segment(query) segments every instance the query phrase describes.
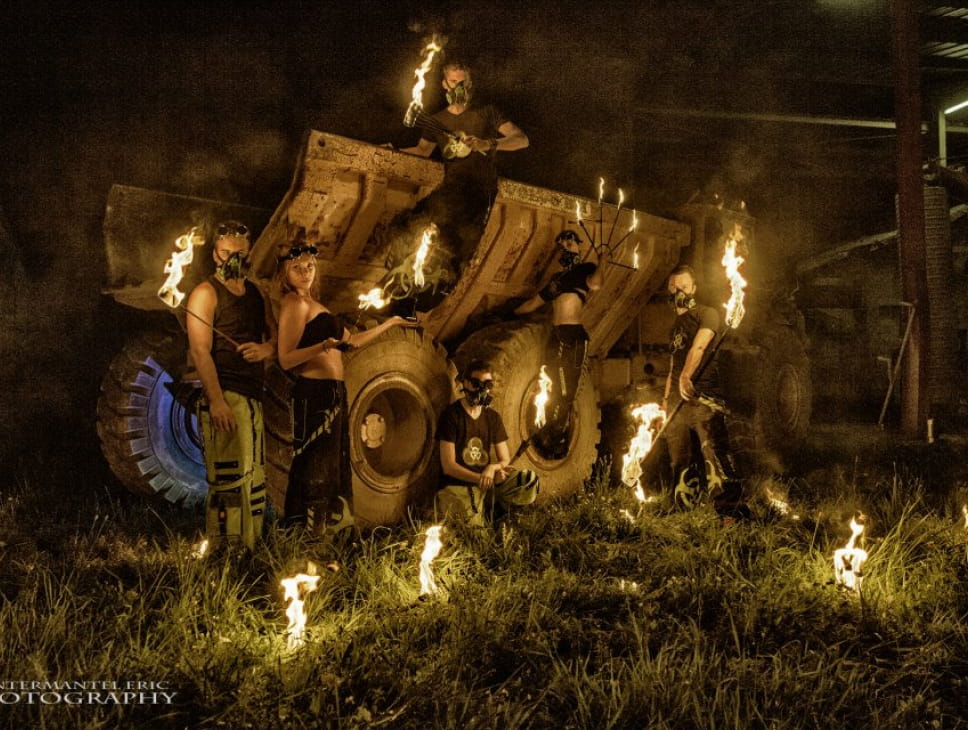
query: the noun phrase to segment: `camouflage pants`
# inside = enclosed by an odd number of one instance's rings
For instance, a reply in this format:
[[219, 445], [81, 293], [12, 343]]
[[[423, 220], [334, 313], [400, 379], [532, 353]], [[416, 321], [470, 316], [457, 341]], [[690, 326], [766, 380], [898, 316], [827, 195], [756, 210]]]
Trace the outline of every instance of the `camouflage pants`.
[[[665, 430], [675, 487], [675, 501], [681, 508], [692, 509], [706, 499], [711, 500], [716, 511], [721, 514], [729, 513], [742, 504], [742, 486], [729, 451], [728, 433], [723, 412], [697, 402], [685, 402]], [[698, 437], [704, 470], [705, 492], [703, 488], [703, 478], [695, 472], [692, 445], [692, 432]]]
[[266, 505], [262, 404], [256, 400], [231, 391], [225, 391], [224, 396], [236, 420], [236, 428], [231, 431], [216, 431], [212, 425], [209, 406], [205, 398], [200, 399], [197, 412], [202, 438], [208, 488], [206, 503], [206, 536], [213, 547], [218, 542], [239, 542], [253, 550], [256, 541], [261, 535]]
[[486, 491], [482, 490], [477, 485], [461, 484], [453, 484], [443, 487], [436, 495], [434, 504], [435, 520], [451, 518], [474, 527], [484, 527], [486, 523], [485, 517], [493, 512], [496, 503], [505, 508], [512, 506], [525, 506], [533, 503], [539, 491], [539, 477], [532, 471], [525, 470], [514, 472], [503, 482]]

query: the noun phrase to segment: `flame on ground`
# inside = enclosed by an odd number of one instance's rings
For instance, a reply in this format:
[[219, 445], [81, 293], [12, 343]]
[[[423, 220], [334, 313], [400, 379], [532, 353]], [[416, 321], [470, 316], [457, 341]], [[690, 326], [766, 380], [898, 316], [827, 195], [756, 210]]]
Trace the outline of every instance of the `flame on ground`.
[[432, 223], [424, 230], [422, 237], [420, 246], [416, 253], [413, 268], [415, 285], [422, 288], [425, 284], [424, 267], [431, 245], [438, 232], [437, 226]]
[[292, 577], [280, 580], [285, 592], [285, 598], [288, 602], [286, 612], [288, 623], [286, 631], [287, 641], [287, 649], [292, 650], [302, 646], [305, 642], [306, 615], [304, 609], [304, 597], [316, 589], [321, 576], [299, 573]]
[[538, 380], [539, 389], [534, 399], [535, 413], [534, 424], [537, 428], [541, 428], [547, 423], [546, 412], [546, 408], [550, 395], [553, 383], [546, 371], [546, 366], [542, 365], [540, 369]]
[[202, 559], [207, 553], [209, 545], [209, 540], [206, 538], [194, 545], [191, 554], [194, 559]]
[[435, 35], [422, 51], [423, 59], [420, 65], [415, 71], [416, 79], [412, 91], [412, 99], [405, 116], [404, 122], [409, 126], [413, 126], [419, 113], [423, 109], [422, 94], [426, 84], [425, 76], [432, 67], [435, 56], [442, 48]]
[[378, 309], [384, 307], [387, 303], [383, 289], [379, 287], [375, 287], [365, 294], [358, 295], [359, 305], [359, 309], [366, 310], [371, 308]]
[[859, 592], [863, 576], [863, 566], [867, 559], [868, 555], [867, 551], [861, 548], [855, 547], [857, 540], [864, 531], [866, 518], [861, 514], [851, 520], [850, 525], [852, 533], [846, 546], [835, 551], [833, 561], [834, 559], [835, 576], [837, 583]]
[[158, 296], [171, 308], [178, 308], [186, 295], [179, 290], [178, 286], [184, 275], [184, 269], [192, 262], [194, 247], [204, 243], [204, 238], [198, 234], [198, 227], [193, 227], [189, 232], [178, 237], [175, 242], [176, 249], [165, 264], [164, 271], [168, 276], [158, 292]]
[[747, 283], [740, 273], [739, 268], [744, 262], [744, 258], [736, 254], [737, 243], [743, 239], [740, 225], [736, 224], [725, 244], [724, 254], [721, 262], [725, 269], [727, 278], [730, 284], [731, 294], [729, 301], [724, 305], [726, 309], [726, 322], [732, 328], [737, 328], [745, 315], [744, 298], [744, 290]]
[[665, 419], [666, 414], [658, 403], [649, 403], [636, 407], [632, 412], [632, 417], [639, 421], [637, 432], [631, 441], [627, 453], [623, 456], [622, 479], [628, 486], [636, 486], [636, 497], [641, 504], [647, 501], [642, 487], [638, 483], [642, 473], [641, 462], [650, 451], [653, 446], [655, 435]]
[[421, 587], [420, 595], [436, 595], [438, 589], [431, 565], [440, 552], [442, 545], [441, 537], [442, 525], [435, 525], [428, 528], [425, 532], [426, 537], [419, 565], [419, 575]]

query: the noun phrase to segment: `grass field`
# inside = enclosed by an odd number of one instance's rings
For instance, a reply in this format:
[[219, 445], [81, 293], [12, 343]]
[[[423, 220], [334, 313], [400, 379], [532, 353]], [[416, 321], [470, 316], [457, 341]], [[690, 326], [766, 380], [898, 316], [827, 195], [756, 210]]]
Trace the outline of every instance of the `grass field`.
[[[662, 501], [639, 510], [628, 487], [592, 483], [565, 502], [508, 516], [490, 531], [445, 531], [443, 549], [434, 566], [441, 593], [419, 601], [418, 566], [426, 523], [380, 529], [334, 552], [293, 534], [274, 530], [254, 555], [212, 554], [202, 561], [191, 556], [201, 516], [118, 492], [99, 471], [83, 477], [66, 464], [27, 462], [0, 487], [0, 682], [61, 681], [155, 682], [175, 693], [172, 704], [44, 704], [24, 690], [0, 690], [0, 726], [15, 728], [229, 727], [554, 728], [845, 728], [968, 727], [968, 562], [960, 449], [944, 444], [928, 449], [849, 448], [834, 436], [839, 448], [807, 451], [795, 477], [751, 483], [753, 522], [724, 528], [708, 508], [681, 514]], [[339, 573], [324, 572], [319, 589], [307, 596], [308, 634], [304, 647], [287, 652], [285, 605], [279, 580], [306, 566], [306, 559], [340, 562]], [[866, 576], [860, 595], [833, 583], [832, 554], [850, 538], [849, 519], [858, 509], [868, 515]], [[790, 503], [787, 515], [769, 504], [766, 490]]]

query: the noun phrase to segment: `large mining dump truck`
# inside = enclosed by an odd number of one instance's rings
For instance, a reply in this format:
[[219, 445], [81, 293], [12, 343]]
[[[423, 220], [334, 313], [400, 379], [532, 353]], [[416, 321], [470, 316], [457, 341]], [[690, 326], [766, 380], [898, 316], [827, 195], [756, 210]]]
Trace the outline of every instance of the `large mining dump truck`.
[[[588, 366], [575, 404], [568, 456], [554, 460], [532, 445], [518, 449], [531, 433], [537, 381], [550, 324], [540, 319], [502, 320], [489, 315], [511, 298], [532, 296], [557, 270], [554, 237], [566, 227], [576, 228], [576, 203], [581, 207], [588, 232], [601, 242], [614, 227], [613, 244], [632, 228], [632, 211], [592, 200], [502, 179], [483, 237], [449, 297], [421, 318], [420, 328], [393, 328], [367, 347], [345, 354], [355, 509], [364, 523], [381, 524], [396, 522], [431, 493], [440, 476], [434, 434], [438, 414], [456, 397], [455, 366], [481, 355], [491, 361], [496, 382], [494, 403], [508, 429], [510, 451], [520, 450], [516, 466], [536, 470], [542, 481], [541, 501], [573, 493], [590, 474], [601, 450], [620, 462], [632, 431], [625, 417], [631, 404], [660, 400], [669, 361], [667, 342], [674, 314], [665, 297], [665, 279], [676, 263], [689, 262], [701, 273], [709, 303], [725, 302], [729, 292], [719, 263], [725, 233], [739, 223], [751, 252], [755, 222], [744, 213], [696, 203], [683, 207], [679, 221], [636, 212], [637, 226], [612, 256], [626, 266], [607, 266], [602, 288], [590, 297], [582, 317], [590, 338]], [[365, 327], [374, 313], [360, 310], [359, 296], [375, 287], [386, 273], [381, 233], [399, 212], [412, 207], [443, 179], [441, 163], [314, 130], [307, 135], [290, 189], [274, 212], [121, 186], [111, 188], [104, 225], [109, 277], [106, 292], [125, 305], [158, 312], [158, 327], [133, 335], [104, 378], [98, 409], [98, 429], [104, 453], [116, 476], [131, 490], [191, 504], [204, 497], [206, 486], [192, 402], [200, 390], [187, 379], [187, 340], [183, 333], [184, 312], [170, 309], [156, 296], [176, 237], [193, 225], [234, 217], [260, 233], [252, 248], [250, 278], [267, 285], [273, 276], [277, 245], [306, 241], [317, 246], [324, 302], [351, 327]], [[750, 313], [719, 353], [733, 415], [730, 421], [734, 440], [754, 465], [773, 467], [803, 436], [809, 419], [810, 389], [802, 321], [795, 309], [758, 291], [754, 283], [749, 290]], [[283, 504], [293, 435], [288, 404], [289, 376], [276, 365], [268, 367], [265, 406], [267, 467], [270, 498], [278, 509]], [[203, 248], [182, 288], [188, 291], [211, 259]]]

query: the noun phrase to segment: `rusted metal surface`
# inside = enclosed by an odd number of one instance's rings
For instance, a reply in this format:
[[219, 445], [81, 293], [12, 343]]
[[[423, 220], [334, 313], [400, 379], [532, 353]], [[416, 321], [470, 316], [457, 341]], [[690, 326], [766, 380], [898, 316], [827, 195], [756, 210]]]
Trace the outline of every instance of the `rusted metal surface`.
[[[220, 220], [232, 219], [242, 221], [254, 230], [260, 230], [271, 213], [266, 209], [115, 184], [109, 192], [103, 227], [107, 265], [107, 280], [103, 291], [122, 304], [140, 309], [163, 310], [168, 308], [156, 295], [165, 280], [164, 265], [173, 252], [175, 239], [195, 225], [209, 226]], [[205, 263], [197, 260], [180, 289], [190, 291]]]
[[[267, 280], [272, 276], [278, 247], [304, 241], [318, 246], [323, 299], [335, 312], [356, 312], [359, 296], [377, 285], [385, 274], [386, 249], [381, 244], [381, 234], [399, 212], [411, 208], [441, 182], [444, 170], [440, 163], [345, 138], [314, 131], [308, 135], [291, 187], [255, 244], [252, 259], [257, 277]], [[485, 231], [473, 258], [468, 262], [453, 292], [423, 320], [424, 328], [440, 341], [450, 341], [461, 333], [470, 315], [495, 307], [511, 297], [531, 296], [559, 268], [554, 255], [554, 237], [567, 226], [578, 227], [574, 221], [575, 201], [581, 201], [584, 210], [596, 210], [595, 201], [503, 179]], [[615, 252], [616, 259], [630, 265], [637, 245], [640, 266], [637, 271], [617, 266], [607, 267], [603, 289], [591, 298], [583, 319], [591, 335], [590, 354], [603, 357], [626, 328], [645, 299], [659, 287], [689, 241], [688, 225], [639, 213], [637, 228]], [[614, 206], [605, 205], [603, 226], [596, 220], [585, 223], [598, 240], [607, 237], [616, 217]], [[614, 222], [613, 244], [619, 241], [631, 227], [632, 213], [623, 209]]]

